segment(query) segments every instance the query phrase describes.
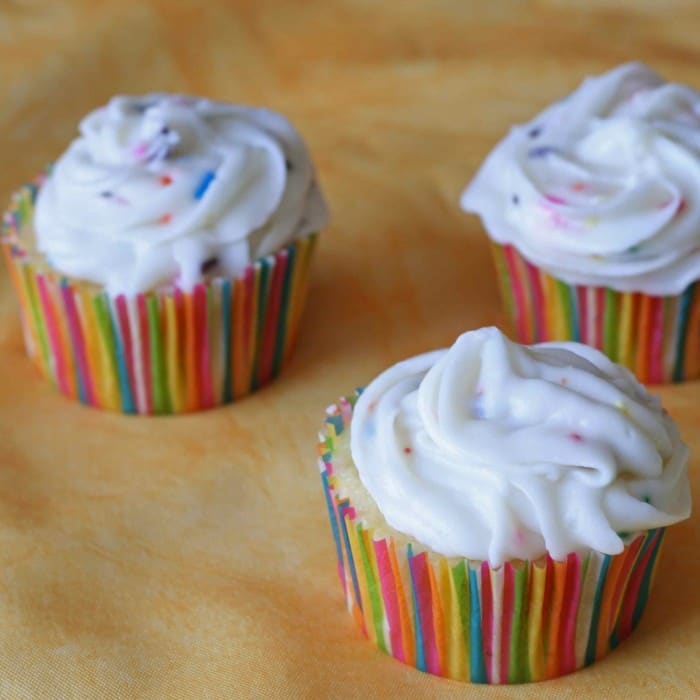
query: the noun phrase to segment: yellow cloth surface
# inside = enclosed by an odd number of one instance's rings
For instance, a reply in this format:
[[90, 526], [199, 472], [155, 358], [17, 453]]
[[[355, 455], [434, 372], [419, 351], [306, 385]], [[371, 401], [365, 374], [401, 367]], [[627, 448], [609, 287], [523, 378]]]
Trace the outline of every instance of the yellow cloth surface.
[[[518, 2], [314, 0], [281, 2], [266, 0], [79, 0], [0, 3], [1, 196], [32, 177], [67, 144], [80, 117], [115, 93], [159, 90], [192, 92], [227, 100], [264, 104], [284, 112], [297, 124], [311, 146], [332, 209], [333, 223], [323, 236], [295, 358], [274, 384], [236, 405], [192, 416], [150, 419], [106, 414], [69, 402], [38, 377], [24, 354], [9, 279], [0, 271], [0, 698], [293, 698], [690, 698], [700, 696], [700, 529], [697, 516], [669, 530], [649, 609], [636, 632], [604, 661], [571, 676], [535, 686], [490, 689], [444, 681], [403, 666], [364, 641], [345, 610], [315, 459], [315, 440], [326, 406], [398, 359], [448, 344], [465, 329], [503, 320], [487, 243], [477, 220], [459, 212], [459, 191], [492, 145], [508, 128], [568, 92], [584, 76], [637, 57], [672, 77], [700, 86], [697, 8], [693, 0], [629, 2], [626, 12], [603, 0]], [[691, 467], [696, 502], [700, 503], [700, 388], [698, 382], [658, 390], [694, 452]]]

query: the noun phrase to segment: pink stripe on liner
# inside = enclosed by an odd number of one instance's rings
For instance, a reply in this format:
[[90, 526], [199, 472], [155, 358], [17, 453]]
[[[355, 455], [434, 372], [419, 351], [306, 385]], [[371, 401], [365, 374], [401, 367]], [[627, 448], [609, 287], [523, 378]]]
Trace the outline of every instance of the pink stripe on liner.
[[565, 603], [563, 623], [561, 627], [562, 641], [562, 652], [560, 672], [564, 674], [576, 671], [576, 618], [578, 610], [581, 591], [581, 563], [579, 557], [573, 553], [567, 556], [566, 591], [564, 598]]
[[547, 327], [544, 295], [542, 289], [540, 274], [537, 268], [523, 258], [526, 268], [529, 280], [532, 297], [532, 301], [531, 305], [534, 327], [533, 332], [533, 341], [541, 341], [548, 337], [552, 330]]
[[421, 626], [426, 670], [432, 674], [442, 675], [436, 638], [432, 608], [432, 601], [430, 580], [427, 568], [429, 564], [427, 560], [427, 554], [424, 552], [411, 558], [410, 565], [413, 576], [417, 606]]
[[385, 612], [389, 629], [389, 634], [391, 647], [390, 653], [405, 664], [407, 660], [402, 641], [402, 634], [396, 583], [394, 578], [386, 540], [374, 540], [374, 546], [377, 562], [379, 580], [380, 580]]
[[494, 618], [493, 611], [492, 589], [488, 562], [484, 561], [480, 566], [481, 588], [482, 643], [484, 652], [485, 666], [488, 683], [492, 684], [497, 682], [496, 673], [494, 673], [493, 664], [494, 653], [493, 646], [496, 640], [496, 636], [493, 622]]
[[210, 348], [207, 297], [207, 293], [204, 284], [197, 284], [194, 289], [195, 337], [202, 341], [199, 345], [201, 351], [198, 355], [198, 365], [197, 370], [199, 377], [200, 396], [198, 402], [199, 408], [211, 408], [214, 404], [213, 392], [210, 369], [211, 352]]
[[526, 315], [527, 301], [526, 301], [521, 277], [518, 270], [513, 247], [507, 245], [503, 247], [505, 261], [508, 267], [513, 294], [516, 315], [517, 331], [521, 342], [527, 342], [530, 337], [529, 329], [527, 328]]
[[120, 333], [126, 364], [129, 382], [135, 404], [138, 400], [136, 388], [137, 386], [133, 353], [133, 341], [130, 327], [128, 309], [125, 295], [119, 295], [115, 301]]
[[145, 412], [149, 415], [153, 413], [153, 390], [150, 341], [150, 333], [145, 294], [139, 294], [136, 299], [137, 303], [138, 322], [141, 350], [141, 359], [144, 381], [144, 390]]
[[595, 296], [595, 314], [596, 342], [594, 346], [601, 351], [604, 351], [605, 345], [605, 329], [604, 325], [605, 311], [605, 289], [600, 287], [592, 289]]
[[91, 406], [96, 404], [94, 388], [92, 377], [90, 373], [86, 353], [85, 342], [72, 288], [65, 286], [61, 286], [61, 292], [66, 312], [71, 336], [77, 369], [86, 395], [86, 400]]
[[639, 596], [639, 592], [642, 581], [647, 572], [647, 568], [650, 559], [653, 553], [661, 533], [657, 532], [652, 539], [643, 555], [634, 565], [628, 584], [628, 590], [625, 595], [624, 606], [620, 613], [620, 617], [618, 625], [617, 634], [620, 641], [626, 638], [631, 633], [633, 621], [634, 612]]
[[50, 343], [52, 348], [54, 360], [54, 370], [60, 389], [65, 393], [70, 394], [70, 383], [67, 374], [66, 360], [61, 343], [60, 334], [58, 327], [58, 323], [44, 276], [40, 275], [37, 279], [41, 303], [46, 320]]
[[664, 358], [663, 354], [664, 338], [664, 301], [662, 297], [652, 297], [650, 300], [651, 303], [650, 314], [651, 325], [649, 341], [649, 370], [648, 381], [651, 383], [662, 383], [664, 380]]

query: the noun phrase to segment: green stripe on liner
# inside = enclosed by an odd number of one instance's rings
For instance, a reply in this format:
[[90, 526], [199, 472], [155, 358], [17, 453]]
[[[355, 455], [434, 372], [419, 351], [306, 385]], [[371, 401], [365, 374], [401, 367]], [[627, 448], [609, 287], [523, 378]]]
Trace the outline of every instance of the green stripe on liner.
[[125, 413], [136, 413], [136, 408], [132, 397], [126, 361], [116, 327], [116, 320], [109, 311], [109, 303], [106, 294], [97, 295], [92, 298], [92, 303], [102, 338], [109, 358], [110, 370], [106, 375], [118, 376], [121, 409]]
[[251, 379], [251, 390], [256, 390], [259, 386], [259, 370], [261, 350], [261, 343], [264, 332], [264, 321], [266, 313], [269, 295], [269, 275], [270, 263], [268, 259], [264, 258], [259, 261], [260, 278], [259, 281], [259, 289], [257, 303], [257, 315], [254, 332], [256, 341], [253, 355], [254, 361], [253, 369]]
[[575, 310], [573, 307], [570, 292], [570, 286], [559, 280], [555, 279], [555, 285], [560, 301], [566, 326], [565, 338], [573, 338], [577, 330], [577, 324], [575, 316]]
[[357, 536], [362, 558], [362, 563], [365, 573], [372, 611], [372, 618], [377, 640], [377, 644], [380, 649], [388, 654], [388, 649], [384, 637], [383, 614], [382, 598], [377, 579], [374, 574], [371, 564], [371, 559], [367, 551], [362, 533], [362, 527], [357, 527]]
[[172, 412], [171, 405], [167, 383], [165, 362], [162, 338], [160, 330], [160, 323], [158, 303], [158, 298], [154, 295], [149, 295], [146, 300], [149, 331], [149, 337], [151, 353], [151, 375], [153, 387], [153, 408], [155, 413], [160, 414]]
[[53, 374], [50, 361], [49, 349], [45, 326], [45, 322], [43, 316], [39, 310], [39, 300], [34, 288], [30, 280], [37, 278], [32, 270], [26, 265], [22, 265], [22, 275], [24, 279], [24, 285], [29, 298], [33, 318], [39, 337], [44, 366], [47, 370]]
[[675, 341], [676, 351], [672, 378], [674, 382], [681, 382], [684, 378], [685, 355], [689, 314], [693, 299], [698, 286], [698, 282], [694, 282], [685, 291], [680, 298], [678, 314], [679, 316], [678, 331]]
[[[632, 630], [636, 627], [639, 622], [644, 611], [648, 600], [652, 579], [655, 568], [656, 562], [665, 533], [665, 529], [663, 527], [660, 532], [642, 581], [638, 597], [634, 609], [632, 621]], [[649, 535], [658, 531], [652, 530]]]
[[618, 360], [619, 331], [618, 324], [619, 317], [618, 308], [619, 294], [610, 289], [605, 289], [604, 331], [603, 348], [608, 357], [616, 361]]
[[[463, 560], [451, 570], [452, 577], [454, 584], [456, 600], [459, 607], [460, 620], [463, 639], [467, 656], [470, 662], [470, 604], [469, 580], [466, 571], [466, 564]], [[469, 669], [467, 669], [467, 677], [469, 677]]]
[[605, 555], [601, 569], [598, 575], [598, 581], [593, 602], [593, 613], [591, 617], [591, 622], [584, 663], [585, 666], [592, 664], [596, 659], [596, 655], [598, 631], [602, 602], [602, 597], [609, 568], [612, 557], [609, 555]]
[[514, 595], [509, 660], [508, 683], [520, 683], [530, 681], [528, 658], [527, 633], [527, 626], [526, 622], [528, 605], [528, 566], [521, 566], [519, 570], [514, 570]]
[[286, 341], [288, 316], [290, 304], [290, 296], [291, 284], [297, 256], [298, 244], [292, 246], [288, 249], [287, 264], [283, 281], [278, 322], [275, 341], [275, 346], [272, 371], [273, 377], [279, 373], [284, 357], [284, 349]]
[[492, 251], [494, 263], [496, 268], [500, 291], [504, 306], [511, 319], [514, 318], [515, 310], [515, 304], [510, 279], [505, 261], [505, 255], [501, 246], [492, 245]]

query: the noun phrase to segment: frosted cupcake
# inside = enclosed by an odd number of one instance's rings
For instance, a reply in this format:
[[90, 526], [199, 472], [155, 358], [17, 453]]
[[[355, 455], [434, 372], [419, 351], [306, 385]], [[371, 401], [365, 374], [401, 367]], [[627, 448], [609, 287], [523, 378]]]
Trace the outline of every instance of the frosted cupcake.
[[19, 300], [27, 351], [41, 371], [65, 394], [92, 406], [130, 413], [177, 413], [204, 409], [240, 398], [267, 382], [279, 372], [292, 348], [305, 298], [309, 265], [317, 233], [327, 223], [327, 212], [307, 150], [299, 134], [285, 118], [271, 111], [176, 95], [154, 94], [138, 97], [117, 97], [82, 120], [79, 136], [56, 163], [51, 172], [17, 194], [5, 219], [2, 242]]
[[493, 327], [463, 334], [451, 348], [414, 357], [383, 372], [359, 395], [330, 408], [319, 450], [322, 476], [348, 607], [365, 634], [382, 650], [418, 669], [454, 679], [496, 684], [538, 681], [570, 673], [599, 659], [631, 633], [645, 609], [665, 527], [689, 516], [688, 452], [673, 421], [630, 372], [596, 350], [578, 343], [514, 344]]
[[678, 381], [700, 377], [700, 181], [700, 93], [688, 87], [669, 83], [641, 64], [631, 63], [586, 81], [568, 97], [545, 110], [526, 125], [516, 126], [494, 149], [462, 196], [462, 208], [480, 215], [492, 242], [503, 295], [521, 342], [568, 339], [586, 342], [631, 369], [644, 382]]

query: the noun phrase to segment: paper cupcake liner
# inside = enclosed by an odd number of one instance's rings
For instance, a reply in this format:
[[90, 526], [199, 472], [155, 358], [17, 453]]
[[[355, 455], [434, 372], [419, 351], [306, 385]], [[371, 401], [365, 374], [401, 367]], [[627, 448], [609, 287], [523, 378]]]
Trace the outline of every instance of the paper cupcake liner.
[[129, 296], [112, 296], [90, 284], [35, 267], [22, 245], [21, 233], [24, 223], [31, 220], [39, 183], [24, 187], [15, 195], [3, 222], [2, 246], [19, 302], [26, 349], [37, 367], [62, 393], [92, 407], [137, 414], [169, 414], [202, 410], [239, 399], [275, 378], [288, 358], [295, 339], [307, 290], [308, 269], [317, 237], [316, 233], [250, 265], [238, 279], [220, 278], [201, 283], [186, 293], [178, 288]]
[[700, 283], [691, 284], [680, 296], [651, 296], [636, 292], [618, 292], [608, 288], [570, 285], [548, 274], [525, 259], [514, 246], [493, 244], [493, 252], [505, 306], [514, 323], [518, 341], [528, 343], [558, 340], [571, 340], [585, 343], [602, 351], [614, 361], [630, 368], [640, 381], [648, 383], [679, 382], [700, 377]]
[[533, 682], [561, 676], [593, 663], [624, 640], [638, 624], [645, 608], [665, 529], [657, 529], [630, 536], [623, 552], [613, 556], [592, 552], [583, 558], [571, 553], [565, 561], [554, 561], [548, 556], [534, 562], [507, 563], [494, 570], [488, 563], [448, 557], [425, 551], [416, 544], [402, 544], [363, 526], [350, 501], [339, 496], [333, 465], [335, 441], [349, 423], [356, 396], [331, 406], [319, 447], [321, 473], [338, 559], [338, 569], [350, 612], [365, 635], [383, 651], [420, 670], [457, 680], [494, 684]]

